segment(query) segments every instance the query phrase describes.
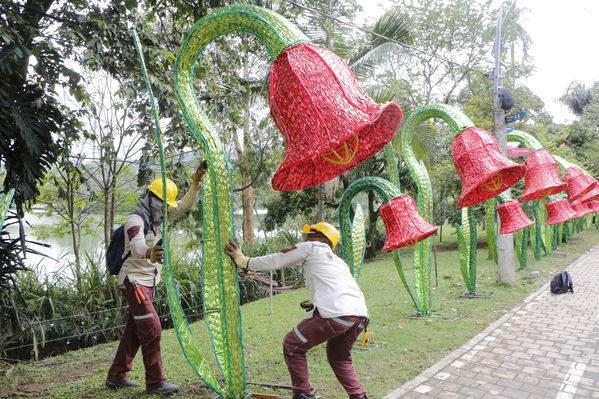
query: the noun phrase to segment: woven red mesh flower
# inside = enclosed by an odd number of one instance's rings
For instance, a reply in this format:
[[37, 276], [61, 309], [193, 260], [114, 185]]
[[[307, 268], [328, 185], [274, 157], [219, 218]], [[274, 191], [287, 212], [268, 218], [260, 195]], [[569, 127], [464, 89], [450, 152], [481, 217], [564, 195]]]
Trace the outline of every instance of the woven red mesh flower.
[[534, 222], [525, 214], [519, 201], [515, 199], [501, 204], [497, 206], [497, 210], [500, 220], [500, 234], [509, 234], [534, 224]]
[[586, 215], [592, 212], [585, 203], [580, 202], [576, 202], [576, 203], [571, 204], [572, 209], [576, 212], [576, 216], [574, 217], [578, 218]]
[[507, 158], [502, 154], [494, 137], [484, 129], [478, 128], [469, 128], [462, 131], [453, 142], [452, 149], [454, 163], [462, 182], [462, 191], [458, 201], [458, 207], [461, 208], [476, 205], [496, 196], [514, 185], [525, 174], [525, 166], [515, 163]]
[[566, 189], [567, 183], [561, 181], [559, 175], [557, 162], [553, 157], [549, 151], [542, 149], [534, 152], [525, 162], [526, 170], [524, 178], [525, 180], [525, 190], [520, 200], [525, 201], [536, 200], [556, 194]]
[[596, 180], [582, 171], [582, 169], [576, 166], [572, 166], [566, 169], [568, 198], [570, 202], [575, 201], [579, 199], [584, 195], [593, 189], [598, 185], [597, 180]]
[[566, 198], [561, 198], [548, 202], [545, 204], [548, 216], [546, 222], [547, 226], [548, 225], [560, 224], [577, 217], [577, 213], [572, 208], [570, 204]]
[[588, 208], [593, 212], [591, 213], [595, 213], [599, 212], [599, 201], [593, 200], [594, 201], [589, 201], [587, 204]]
[[385, 225], [386, 231], [386, 238], [383, 251], [390, 251], [399, 248], [413, 245], [417, 242], [429, 237], [437, 231], [438, 227], [429, 224], [419, 213], [412, 197], [405, 195], [401, 195], [390, 200], [385, 204], [380, 207], [380, 215]]
[[332, 52], [308, 43], [299, 43], [282, 52], [275, 61], [271, 70], [268, 96], [272, 118], [286, 141], [286, 157], [274, 175], [272, 185], [275, 190], [300, 190], [320, 184], [342, 174], [366, 160], [381, 149], [393, 138], [402, 118], [402, 111], [396, 103], [378, 104], [361, 92], [348, 65]]
[[596, 187], [590, 190], [585, 194], [580, 197], [579, 201], [582, 202], [586, 202], [595, 200], [599, 199], [599, 182]]

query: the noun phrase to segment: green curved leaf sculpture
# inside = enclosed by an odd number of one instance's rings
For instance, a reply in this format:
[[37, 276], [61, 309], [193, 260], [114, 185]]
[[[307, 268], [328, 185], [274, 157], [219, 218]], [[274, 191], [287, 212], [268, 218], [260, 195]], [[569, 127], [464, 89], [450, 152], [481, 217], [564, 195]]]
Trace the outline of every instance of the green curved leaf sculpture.
[[[359, 193], [367, 191], [374, 191], [385, 202], [386, 202], [402, 194], [398, 186], [382, 178], [378, 177], [368, 176], [357, 180], [351, 183], [343, 193], [338, 209], [339, 224], [341, 232], [342, 256], [350, 268], [354, 276], [358, 281], [363, 262], [364, 234], [363, 227], [355, 227], [362, 226], [363, 222], [356, 223], [356, 219], [360, 217], [361, 211], [359, 205], [355, 213], [353, 223], [351, 220], [351, 205], [352, 201]], [[399, 249], [392, 251], [396, 268], [401, 279], [418, 311], [418, 303], [413, 293], [409, 288], [409, 284], [404, 272]]]
[[14, 198], [15, 190], [16, 189], [12, 188], [6, 194], [2, 194], [2, 197], [0, 197], [0, 213], [1, 217], [0, 222], [0, 230], [4, 229], [3, 228], [5, 219], [13, 199]]
[[[401, 138], [401, 151], [412, 177], [416, 183], [418, 191], [416, 202], [419, 212], [429, 223], [433, 219], [433, 194], [429, 175], [424, 163], [418, 160], [413, 149], [414, 134], [418, 125], [430, 119], [441, 119], [448, 125], [453, 134], [457, 135], [463, 130], [470, 127], [474, 127], [474, 123], [462, 112], [445, 104], [433, 104], [416, 109], [402, 124], [400, 130]], [[415, 245], [413, 255], [413, 265], [415, 274], [414, 287], [405, 287], [410, 291], [414, 291], [412, 295], [417, 298], [417, 309], [420, 314], [429, 315], [432, 311], [431, 279], [432, 263], [432, 238], [428, 238]], [[461, 271], [469, 293], [474, 295], [476, 288], [476, 225], [472, 209], [468, 207], [462, 209], [462, 224], [458, 229], [458, 240]]]
[[[217, 133], [199, 104], [193, 82], [195, 64], [208, 44], [219, 37], [231, 32], [246, 32], [254, 35], [262, 42], [273, 59], [285, 49], [296, 43], [308, 41], [307, 37], [291, 23], [279, 15], [265, 8], [249, 5], [234, 5], [219, 9], [198, 21], [187, 33], [177, 57], [175, 71], [175, 90], [181, 106], [183, 116], [191, 133], [203, 149], [208, 166], [202, 192], [202, 211], [203, 243], [202, 248], [203, 306], [217, 365], [223, 378], [217, 378], [201, 352], [191, 330], [181, 306], [171, 260], [169, 232], [166, 216], [163, 221], [163, 245], [165, 249], [164, 272], [170, 308], [179, 342], [186, 359], [199, 378], [221, 397], [238, 399], [246, 397], [246, 389], [238, 283], [236, 266], [222, 252], [223, 245], [233, 236], [233, 205], [232, 186], [226, 153]], [[141, 51], [140, 58], [153, 107], [163, 180], [165, 177], [164, 158], [157, 115]], [[136, 45], [139, 49], [139, 41], [135, 35]]]

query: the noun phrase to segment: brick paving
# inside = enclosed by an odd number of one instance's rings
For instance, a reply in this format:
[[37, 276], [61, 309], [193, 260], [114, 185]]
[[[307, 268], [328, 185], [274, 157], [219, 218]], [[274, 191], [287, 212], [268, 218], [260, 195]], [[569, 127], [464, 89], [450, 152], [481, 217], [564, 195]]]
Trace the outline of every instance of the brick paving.
[[562, 399], [599, 398], [599, 245], [597, 245], [566, 268], [572, 273], [575, 294], [552, 295], [549, 290], [549, 282], [474, 338], [410, 381], [386, 395], [383, 399], [408, 398], [467, 398]]

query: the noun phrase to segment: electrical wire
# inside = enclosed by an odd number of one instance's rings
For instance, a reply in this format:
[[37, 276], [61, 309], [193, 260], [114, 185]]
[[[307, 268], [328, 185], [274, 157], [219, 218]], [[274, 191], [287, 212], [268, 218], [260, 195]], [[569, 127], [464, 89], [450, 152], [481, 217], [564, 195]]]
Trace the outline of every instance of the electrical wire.
[[343, 25], [349, 26], [374, 36], [380, 38], [384, 39], [397, 44], [402, 47], [408, 50], [414, 51], [426, 56], [436, 58], [450, 64], [475, 72], [479, 73], [486, 77], [489, 77], [489, 73], [467, 66], [461, 64], [438, 55], [432, 54], [402, 42], [377, 33], [368, 29], [338, 18], [319, 10], [297, 3], [292, 0], [283, 0], [297, 7], [323, 16]]

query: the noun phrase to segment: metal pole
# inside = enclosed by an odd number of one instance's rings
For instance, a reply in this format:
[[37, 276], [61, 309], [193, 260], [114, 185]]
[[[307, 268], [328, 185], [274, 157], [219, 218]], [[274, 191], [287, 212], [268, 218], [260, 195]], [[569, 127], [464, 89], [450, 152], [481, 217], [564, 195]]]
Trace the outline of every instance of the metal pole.
[[274, 314], [273, 313], [273, 273], [271, 270], [269, 273], [270, 280], [269, 284], [270, 292], [270, 302], [269, 306], [270, 310], [270, 315]]
[[[494, 125], [494, 135], [503, 154], [507, 156], [507, 136], [505, 122], [505, 112], [501, 106], [500, 90], [502, 85], [501, 78], [502, 78], [500, 68], [502, 63], [500, 59], [501, 47], [501, 31], [503, 20], [501, 15], [498, 15], [494, 50], [495, 64], [493, 79], [493, 103]], [[498, 234], [498, 282], [510, 285], [514, 285], [516, 280], [515, 269], [515, 259], [513, 238], [513, 234]]]

